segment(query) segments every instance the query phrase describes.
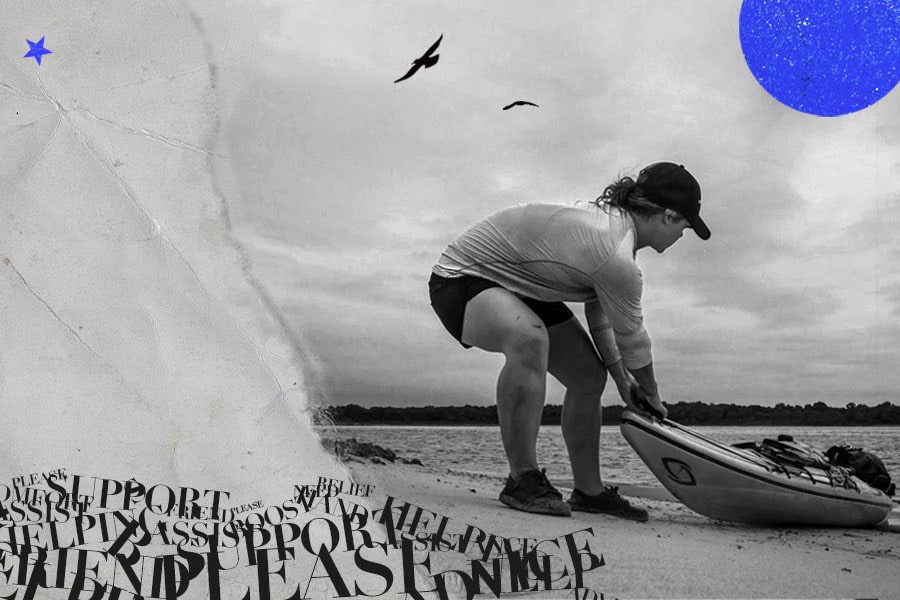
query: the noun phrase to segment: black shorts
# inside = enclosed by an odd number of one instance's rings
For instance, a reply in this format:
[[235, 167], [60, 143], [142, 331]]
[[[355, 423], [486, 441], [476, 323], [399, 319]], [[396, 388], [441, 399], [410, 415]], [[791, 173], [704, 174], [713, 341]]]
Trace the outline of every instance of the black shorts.
[[[449, 333], [467, 349], [472, 346], [462, 342], [461, 338], [462, 334], [464, 315], [467, 302], [485, 289], [502, 286], [496, 282], [468, 275], [452, 278], [446, 278], [432, 273], [429, 283], [430, 298], [432, 307]], [[562, 302], [546, 302], [520, 296], [519, 298], [537, 315], [548, 328], [572, 318], [574, 313]]]

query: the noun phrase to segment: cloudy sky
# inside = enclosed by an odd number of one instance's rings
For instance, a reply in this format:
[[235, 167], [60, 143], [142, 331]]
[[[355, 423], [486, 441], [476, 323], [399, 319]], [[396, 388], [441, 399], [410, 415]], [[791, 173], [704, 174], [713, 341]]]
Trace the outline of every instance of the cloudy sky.
[[[260, 278], [309, 352], [314, 398], [333, 404], [392, 405], [491, 404], [502, 357], [463, 349], [443, 329], [427, 302], [429, 269], [448, 242], [476, 220], [503, 207], [524, 202], [593, 200], [611, 180], [659, 160], [681, 161], [697, 176], [703, 186], [703, 214], [713, 233], [709, 242], [689, 235], [661, 256], [647, 249], [637, 254], [644, 276], [644, 310], [664, 402], [879, 404], [897, 399], [900, 298], [900, 91], [857, 113], [825, 119], [797, 112], [777, 102], [758, 84], [744, 62], [738, 35], [739, 1], [572, 0], [562, 9], [547, 2], [314, 1], [269, 3], [253, 14], [231, 11], [231, 35], [216, 42], [216, 52], [243, 56], [222, 129], [236, 184], [230, 215]], [[442, 33], [439, 64], [399, 84], [392, 83]], [[501, 111], [502, 106], [518, 98], [541, 105]], [[561, 403], [562, 389], [552, 384], [547, 401]], [[609, 389], [604, 401], [617, 401]]]

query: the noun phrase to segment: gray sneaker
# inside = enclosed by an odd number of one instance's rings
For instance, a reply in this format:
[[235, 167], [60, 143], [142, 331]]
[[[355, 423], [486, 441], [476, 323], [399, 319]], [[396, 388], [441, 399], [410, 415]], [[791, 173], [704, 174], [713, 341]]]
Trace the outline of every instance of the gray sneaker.
[[562, 500], [562, 495], [549, 481], [545, 474], [546, 468], [540, 471], [534, 469], [525, 473], [517, 480], [508, 477], [504, 488], [499, 497], [500, 501], [510, 507], [520, 511], [561, 516], [570, 516], [571, 510], [568, 504]]
[[586, 494], [575, 488], [568, 501], [572, 511], [577, 511], [595, 513], [601, 513], [645, 523], [649, 518], [647, 511], [632, 505], [618, 494], [618, 486], [606, 487], [604, 492], [592, 496]]

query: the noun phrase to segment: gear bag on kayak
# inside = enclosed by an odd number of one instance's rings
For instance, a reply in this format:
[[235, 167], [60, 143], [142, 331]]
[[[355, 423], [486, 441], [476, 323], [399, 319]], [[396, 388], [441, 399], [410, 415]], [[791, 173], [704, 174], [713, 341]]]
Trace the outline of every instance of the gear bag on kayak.
[[884, 492], [889, 496], [895, 496], [895, 486], [882, 460], [877, 456], [860, 448], [852, 447], [848, 445], [831, 446], [825, 453], [830, 463], [851, 469], [854, 475], [871, 486]]
[[895, 486], [882, 460], [870, 452], [849, 445], [833, 446], [823, 453], [805, 443], [794, 440], [792, 436], [781, 434], [777, 440], [767, 438], [760, 442], [749, 442], [734, 444], [735, 447], [753, 450], [780, 464], [801, 469], [812, 467], [823, 469], [834, 475], [851, 474], [871, 486], [882, 491], [889, 496], [894, 496]]

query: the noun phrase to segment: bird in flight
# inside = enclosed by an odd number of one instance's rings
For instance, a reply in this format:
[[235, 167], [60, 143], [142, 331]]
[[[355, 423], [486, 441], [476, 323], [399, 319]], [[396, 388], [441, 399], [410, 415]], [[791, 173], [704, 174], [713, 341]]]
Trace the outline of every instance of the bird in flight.
[[528, 105], [537, 107], [540, 105], [527, 101], [518, 100], [518, 101], [513, 102], [506, 106], [504, 106], [502, 110], [507, 110], [516, 106], [521, 106]]
[[406, 74], [400, 78], [394, 81], [394, 84], [409, 78], [421, 68], [428, 68], [438, 63], [439, 55], [432, 55], [432, 53], [436, 51], [442, 39], [443, 35], [442, 34], [423, 55], [412, 62], [412, 66]]

